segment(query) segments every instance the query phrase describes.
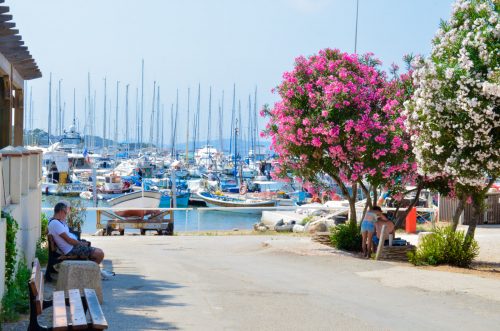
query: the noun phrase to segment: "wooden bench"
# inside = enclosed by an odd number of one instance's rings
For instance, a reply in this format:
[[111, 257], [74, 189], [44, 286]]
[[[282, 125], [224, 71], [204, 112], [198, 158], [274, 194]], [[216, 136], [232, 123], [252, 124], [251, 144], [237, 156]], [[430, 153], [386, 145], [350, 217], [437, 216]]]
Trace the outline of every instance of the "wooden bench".
[[[54, 268], [55, 265], [65, 260], [88, 260], [88, 258], [83, 258], [76, 256], [63, 255], [58, 250], [52, 235], [48, 233], [47, 237], [48, 243], [48, 258], [47, 267], [45, 273], [45, 281], [50, 282], [53, 280], [51, 274], [52, 273], [58, 273]], [[89, 244], [90, 246], [90, 241]]]
[[[30, 298], [30, 321], [28, 331], [41, 330], [103, 330], [108, 328], [108, 325], [97, 298], [95, 291], [92, 289], [84, 289], [84, 295], [81, 297], [80, 290], [76, 289], [68, 290], [68, 298], [65, 297], [64, 291], [54, 291], [52, 300], [44, 300], [44, 279], [38, 259], [35, 259], [30, 280], [28, 285]], [[53, 307], [52, 327], [41, 326], [38, 321], [38, 317], [47, 307]], [[91, 322], [87, 322], [87, 311]], [[69, 310], [65, 309], [68, 305]]]

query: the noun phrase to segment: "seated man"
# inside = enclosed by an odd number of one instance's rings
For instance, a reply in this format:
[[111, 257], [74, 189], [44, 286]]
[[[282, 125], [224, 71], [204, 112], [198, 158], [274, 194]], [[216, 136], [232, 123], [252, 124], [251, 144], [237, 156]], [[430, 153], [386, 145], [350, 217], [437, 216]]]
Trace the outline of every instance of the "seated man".
[[376, 210], [377, 216], [377, 222], [375, 222], [375, 233], [373, 237], [373, 241], [375, 245], [378, 245], [381, 236], [382, 230], [382, 228], [385, 224], [385, 233], [384, 240], [388, 240], [390, 235], [392, 235], [394, 239], [395, 232], [395, 228], [394, 223], [389, 220], [382, 212], [381, 208], [377, 206], [378, 207], [373, 207], [378, 209]]
[[[70, 231], [66, 221], [66, 217], [69, 211], [68, 205], [64, 202], [58, 202], [54, 208], [54, 216], [49, 221], [48, 228], [48, 232], [53, 238], [56, 245], [64, 256], [75, 256], [82, 259], [87, 258], [99, 264], [101, 263], [104, 258], [104, 253], [101, 249], [90, 246], [88, 242], [84, 241], [79, 241]], [[103, 276], [108, 277], [109, 273], [103, 271]]]

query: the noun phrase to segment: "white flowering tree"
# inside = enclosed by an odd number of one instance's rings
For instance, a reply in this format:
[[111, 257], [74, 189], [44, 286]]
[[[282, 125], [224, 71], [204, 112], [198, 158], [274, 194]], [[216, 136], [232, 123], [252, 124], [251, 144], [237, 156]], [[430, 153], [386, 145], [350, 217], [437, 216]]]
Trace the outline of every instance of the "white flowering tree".
[[416, 88], [412, 99], [405, 104], [407, 115], [407, 126], [413, 134], [412, 140], [420, 174], [429, 177], [447, 177], [457, 196], [474, 204], [475, 216], [470, 225], [467, 234], [468, 239], [473, 237], [478, 218], [484, 208], [484, 198], [490, 186], [500, 176], [500, 112], [499, 73], [500, 31], [499, 20], [499, 2], [487, 0], [459, 0], [454, 4], [450, 21], [442, 23], [433, 41], [433, 47], [430, 57], [417, 60], [413, 77]]

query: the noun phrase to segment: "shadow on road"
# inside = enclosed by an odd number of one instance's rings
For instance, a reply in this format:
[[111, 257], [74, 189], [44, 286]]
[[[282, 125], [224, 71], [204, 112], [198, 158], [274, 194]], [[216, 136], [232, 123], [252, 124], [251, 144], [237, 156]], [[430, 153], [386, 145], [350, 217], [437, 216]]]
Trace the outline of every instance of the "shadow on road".
[[[183, 286], [165, 281], [147, 279], [141, 275], [135, 274], [118, 274], [109, 280], [102, 281], [104, 301], [102, 307], [111, 330], [174, 330], [179, 329], [176, 325], [160, 320], [159, 316], [168, 316], [167, 312], [163, 313], [162, 311], [171, 306], [186, 306], [182, 303], [175, 302], [175, 296], [168, 294], [169, 290], [180, 288]], [[106, 270], [113, 270], [111, 261], [107, 260], [103, 263]]]

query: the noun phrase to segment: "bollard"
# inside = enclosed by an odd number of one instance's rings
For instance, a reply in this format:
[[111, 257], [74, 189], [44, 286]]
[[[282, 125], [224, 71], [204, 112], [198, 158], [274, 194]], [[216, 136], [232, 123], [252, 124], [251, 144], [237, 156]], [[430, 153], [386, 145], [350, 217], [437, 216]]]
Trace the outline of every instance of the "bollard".
[[417, 212], [416, 207], [413, 207], [410, 211], [406, 218], [405, 227], [406, 233], [416, 233], [416, 224]]

